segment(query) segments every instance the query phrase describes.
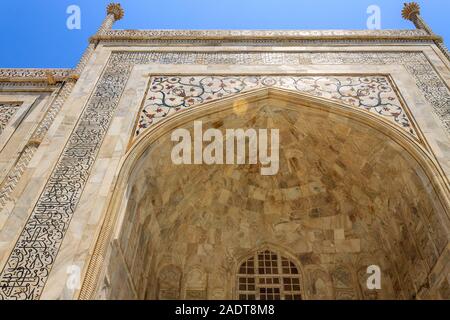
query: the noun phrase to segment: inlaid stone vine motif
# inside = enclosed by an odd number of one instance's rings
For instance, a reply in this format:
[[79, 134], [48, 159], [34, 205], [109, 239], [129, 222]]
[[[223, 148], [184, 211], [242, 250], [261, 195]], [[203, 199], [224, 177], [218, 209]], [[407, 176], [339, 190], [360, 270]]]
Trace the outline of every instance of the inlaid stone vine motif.
[[8, 123], [9, 121], [14, 115], [18, 110], [22, 104], [23, 103], [0, 103], [0, 134], [1, 134]]
[[229, 75], [231, 76], [164, 76], [152, 77], [148, 94], [143, 108], [140, 114], [135, 134], [137, 137], [153, 124], [179, 111], [196, 105], [258, 88], [271, 87], [282, 88], [305, 93], [316, 96], [339, 101], [354, 107], [363, 109], [372, 113], [382, 116], [405, 130], [415, 137], [417, 136], [410, 119], [409, 119], [387, 77], [383, 76], [364, 76], [358, 77], [350, 76], [249, 76]]
[[97, 155], [111, 122], [133, 66], [137, 64], [203, 64], [266, 65], [333, 64], [380, 64], [403, 65], [416, 80], [417, 85], [430, 103], [446, 128], [450, 132], [450, 93], [448, 88], [422, 53], [418, 52], [332, 52], [328, 53], [316, 52], [184, 52], [113, 52], [111, 57], [89, 101], [78, 122], [29, 218], [24, 227], [0, 275], [0, 299], [36, 299], [40, 297], [84, 188]]

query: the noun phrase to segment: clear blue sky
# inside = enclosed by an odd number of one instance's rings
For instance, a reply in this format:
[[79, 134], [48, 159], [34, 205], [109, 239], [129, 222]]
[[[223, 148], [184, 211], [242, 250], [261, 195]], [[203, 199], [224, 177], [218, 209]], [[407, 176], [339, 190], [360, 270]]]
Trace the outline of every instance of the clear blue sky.
[[[381, 29], [413, 29], [413, 24], [400, 18], [404, 0], [168, 0], [164, 1], [146, 0], [120, 0], [125, 10], [125, 18], [115, 24], [114, 28], [121, 29], [366, 29], [367, 14], [366, 10], [369, 5], [378, 5], [381, 10]], [[0, 67], [69, 68], [74, 67], [87, 44], [88, 38], [95, 33], [105, 15], [105, 7], [111, 1], [101, 0], [0, 0]], [[422, 15], [437, 34], [444, 36], [447, 46], [450, 42], [450, 25], [449, 20], [450, 0], [418, 0], [422, 8]], [[69, 16], [66, 12], [67, 6], [75, 4], [81, 8], [81, 30], [69, 30], [66, 26], [66, 21]]]

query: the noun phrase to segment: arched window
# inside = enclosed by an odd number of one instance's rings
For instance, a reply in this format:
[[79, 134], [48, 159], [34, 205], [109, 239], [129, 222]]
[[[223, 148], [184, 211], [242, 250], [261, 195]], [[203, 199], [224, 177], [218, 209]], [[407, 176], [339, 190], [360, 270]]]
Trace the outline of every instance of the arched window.
[[241, 264], [237, 276], [237, 297], [241, 300], [301, 300], [300, 279], [300, 275], [298, 269], [294, 263], [288, 259], [278, 254], [268, 250], [263, 250], [256, 253]]

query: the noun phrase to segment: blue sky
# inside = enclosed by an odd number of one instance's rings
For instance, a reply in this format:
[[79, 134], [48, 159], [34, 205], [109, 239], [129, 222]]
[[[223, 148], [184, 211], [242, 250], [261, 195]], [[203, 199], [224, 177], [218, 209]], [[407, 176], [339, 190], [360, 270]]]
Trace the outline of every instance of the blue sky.
[[[165, 1], [143, 0], [122, 0], [121, 3], [125, 10], [125, 18], [115, 24], [114, 28], [121, 29], [366, 29], [367, 7], [371, 5], [378, 5], [381, 10], [381, 29], [413, 29], [413, 23], [402, 19], [400, 15], [404, 0], [221, 0], [171, 0]], [[99, 0], [0, 0], [0, 67], [70, 68], [75, 66], [86, 46], [89, 37], [95, 33], [105, 15], [105, 7], [111, 1]], [[444, 36], [448, 46], [450, 42], [450, 31], [448, 19], [450, 0], [418, 0], [422, 8], [422, 15], [437, 34]], [[81, 10], [81, 30], [70, 30], [65, 26], [69, 16], [66, 11], [69, 5], [78, 5]]]

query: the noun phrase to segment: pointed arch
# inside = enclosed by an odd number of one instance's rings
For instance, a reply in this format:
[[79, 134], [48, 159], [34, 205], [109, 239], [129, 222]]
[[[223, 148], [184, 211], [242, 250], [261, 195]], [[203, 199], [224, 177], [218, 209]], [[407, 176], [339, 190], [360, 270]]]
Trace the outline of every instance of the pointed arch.
[[81, 299], [92, 297], [96, 290], [99, 275], [104, 264], [104, 259], [108, 244], [112, 236], [120, 232], [123, 221], [129, 189], [127, 187], [129, 177], [138, 164], [139, 160], [150, 146], [167, 133], [194, 120], [220, 111], [231, 110], [237, 114], [246, 108], [251, 103], [271, 99], [282, 102], [283, 108], [294, 110], [301, 108], [307, 108], [319, 112], [323, 112], [326, 116], [343, 118], [347, 121], [355, 121], [360, 125], [376, 131], [384, 136], [389, 143], [395, 145], [408, 154], [423, 171], [425, 175], [423, 183], [429, 185], [446, 216], [442, 218], [447, 222], [450, 215], [450, 201], [448, 180], [434, 157], [404, 131], [384, 119], [360, 109], [355, 108], [333, 101], [283, 89], [263, 88], [197, 106], [175, 114], [156, 124], [145, 132], [130, 148], [127, 154], [123, 159], [110, 203], [93, 251], [91, 261], [85, 271], [83, 285], [79, 295]]

